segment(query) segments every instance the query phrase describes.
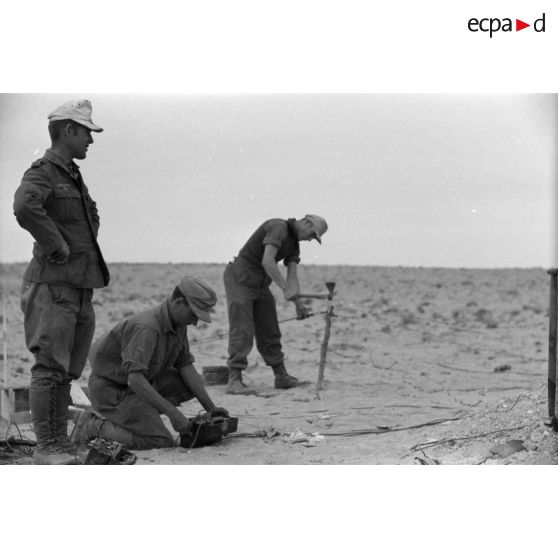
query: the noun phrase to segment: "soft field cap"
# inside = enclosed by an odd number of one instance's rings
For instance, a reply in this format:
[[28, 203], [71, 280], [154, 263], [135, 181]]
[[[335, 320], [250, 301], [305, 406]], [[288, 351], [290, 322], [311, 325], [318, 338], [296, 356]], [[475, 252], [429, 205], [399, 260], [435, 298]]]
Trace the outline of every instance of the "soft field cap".
[[304, 216], [312, 223], [317, 241], [321, 244], [321, 237], [328, 229], [327, 223], [325, 219], [317, 215], [308, 214]]
[[73, 100], [63, 104], [50, 113], [48, 116], [49, 121], [71, 120], [95, 132], [102, 132], [104, 129], [93, 123], [91, 118], [92, 112], [92, 106], [90, 101], [85, 99], [80, 100]]
[[189, 276], [185, 276], [177, 286], [186, 299], [189, 305], [199, 319], [205, 322], [211, 323], [211, 318], [209, 313], [218, 300], [216, 294], [212, 289], [199, 279]]

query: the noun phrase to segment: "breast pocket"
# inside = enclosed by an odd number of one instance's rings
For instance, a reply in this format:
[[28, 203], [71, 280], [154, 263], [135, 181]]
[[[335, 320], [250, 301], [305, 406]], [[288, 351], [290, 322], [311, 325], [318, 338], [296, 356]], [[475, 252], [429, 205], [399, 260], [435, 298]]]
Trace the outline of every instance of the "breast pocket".
[[53, 211], [57, 219], [64, 221], [83, 220], [83, 212], [81, 195], [76, 188], [69, 184], [58, 184], [54, 187], [53, 194]]

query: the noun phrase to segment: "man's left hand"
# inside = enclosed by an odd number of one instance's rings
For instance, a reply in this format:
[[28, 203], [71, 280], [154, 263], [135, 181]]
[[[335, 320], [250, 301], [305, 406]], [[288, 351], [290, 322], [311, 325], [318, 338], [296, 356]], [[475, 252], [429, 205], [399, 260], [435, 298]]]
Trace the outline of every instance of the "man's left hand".
[[302, 320], [310, 316], [311, 315], [311, 311], [305, 306], [301, 303], [299, 302], [295, 302], [296, 312], [296, 316], [298, 320]]
[[212, 418], [215, 417], [226, 417], [226, 418], [230, 417], [229, 412], [225, 409], [221, 407], [215, 407], [209, 411], [209, 413]]

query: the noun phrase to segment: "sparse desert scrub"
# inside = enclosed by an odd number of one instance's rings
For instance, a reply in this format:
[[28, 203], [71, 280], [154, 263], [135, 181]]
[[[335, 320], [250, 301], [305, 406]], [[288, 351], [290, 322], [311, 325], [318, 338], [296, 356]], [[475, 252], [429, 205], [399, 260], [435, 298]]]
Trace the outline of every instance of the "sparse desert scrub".
[[[546, 439], [538, 425], [545, 413], [543, 393], [545, 383], [548, 330], [548, 277], [544, 269], [471, 270], [424, 268], [301, 265], [298, 275], [304, 292], [326, 293], [325, 281], [335, 281], [334, 314], [325, 372], [325, 389], [317, 394], [315, 387], [323, 337], [325, 300], [306, 301], [316, 315], [304, 321], [294, 320], [295, 310], [275, 288], [279, 320], [291, 320], [281, 324], [287, 369], [309, 385], [282, 393], [273, 389], [272, 375], [254, 348], [250, 354], [246, 381], [257, 389], [261, 397], [227, 396], [223, 386], [210, 386], [210, 393], [215, 402], [240, 417], [239, 432], [252, 433], [271, 427], [285, 434], [299, 429], [304, 432], [339, 433], [380, 425], [403, 426], [459, 416], [464, 418], [446, 424], [375, 436], [325, 436], [326, 441], [313, 447], [249, 438], [232, 439], [220, 446], [189, 453], [174, 450], [141, 452], [140, 463], [417, 463], [412, 447], [427, 440], [471, 435], [525, 423], [527, 430], [509, 434], [524, 441], [527, 450], [507, 459], [511, 462], [536, 462]], [[164, 301], [184, 274], [196, 275], [216, 289], [218, 300], [212, 323], [191, 329], [189, 337], [198, 368], [225, 364], [227, 356], [227, 318], [222, 276], [224, 264], [150, 264], [112, 263], [110, 287], [95, 291], [94, 301], [97, 318], [95, 338], [126, 317]], [[2, 270], [2, 288], [7, 300], [8, 348], [8, 371], [13, 381], [28, 382], [32, 357], [25, 348], [19, 294], [25, 264], [5, 264]], [[493, 444], [506, 439], [503, 434], [450, 445], [441, 445], [426, 453], [443, 463], [478, 463]], [[183, 406], [184, 413], [194, 416], [200, 407], [191, 401]]]

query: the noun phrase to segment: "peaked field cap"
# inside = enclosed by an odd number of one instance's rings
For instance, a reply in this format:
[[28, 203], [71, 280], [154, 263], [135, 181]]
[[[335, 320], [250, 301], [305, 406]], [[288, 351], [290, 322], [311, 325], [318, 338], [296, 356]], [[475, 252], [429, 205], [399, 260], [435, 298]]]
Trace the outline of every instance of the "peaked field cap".
[[186, 299], [189, 305], [200, 320], [210, 323], [212, 321], [209, 313], [213, 308], [218, 300], [215, 292], [210, 287], [200, 280], [194, 277], [189, 276], [185, 276], [177, 286]]
[[50, 122], [62, 120], [71, 120], [95, 132], [102, 132], [104, 129], [93, 123], [91, 118], [92, 112], [92, 106], [90, 101], [86, 99], [82, 99], [78, 100], [73, 100], [61, 105], [47, 115]]
[[323, 217], [316, 215], [308, 214], [304, 216], [312, 223], [316, 237], [316, 239], [321, 245], [321, 236], [328, 230], [328, 226], [326, 221]]

